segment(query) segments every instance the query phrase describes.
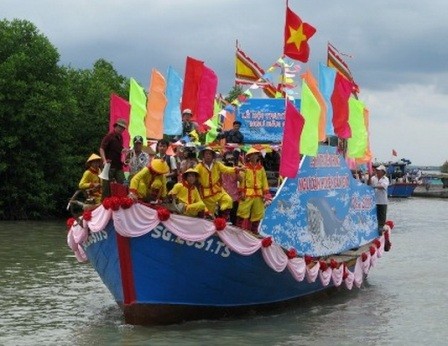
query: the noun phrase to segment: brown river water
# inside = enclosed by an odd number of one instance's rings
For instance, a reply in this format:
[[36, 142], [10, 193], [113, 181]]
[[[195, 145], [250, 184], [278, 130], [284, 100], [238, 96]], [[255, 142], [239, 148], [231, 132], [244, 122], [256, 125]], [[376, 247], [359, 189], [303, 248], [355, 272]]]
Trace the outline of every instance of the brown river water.
[[49, 222], [0, 222], [0, 345], [240, 345], [423, 345], [448, 345], [448, 271], [446, 263], [446, 254], [448, 247], [448, 199], [410, 198], [390, 201], [388, 218], [394, 221], [395, 227], [391, 234], [392, 250], [379, 259], [362, 288], [341, 292], [329, 298], [318, 300], [304, 306], [290, 308], [279, 313], [249, 316], [243, 319], [192, 322], [164, 327], [137, 327], [124, 324], [120, 309], [89, 264], [79, 264], [66, 244], [65, 220]]

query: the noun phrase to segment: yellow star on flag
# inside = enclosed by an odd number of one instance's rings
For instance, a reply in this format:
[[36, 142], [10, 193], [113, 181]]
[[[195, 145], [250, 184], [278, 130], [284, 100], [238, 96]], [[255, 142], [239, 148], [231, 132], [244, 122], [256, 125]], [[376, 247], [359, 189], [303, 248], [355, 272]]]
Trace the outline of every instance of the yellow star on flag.
[[296, 46], [298, 51], [299, 49], [300, 51], [300, 47], [303, 41], [306, 41], [307, 39], [306, 35], [304, 35], [303, 30], [303, 23], [296, 29], [295, 29], [290, 26], [289, 27], [290, 35], [287, 41], [287, 44], [294, 43]]

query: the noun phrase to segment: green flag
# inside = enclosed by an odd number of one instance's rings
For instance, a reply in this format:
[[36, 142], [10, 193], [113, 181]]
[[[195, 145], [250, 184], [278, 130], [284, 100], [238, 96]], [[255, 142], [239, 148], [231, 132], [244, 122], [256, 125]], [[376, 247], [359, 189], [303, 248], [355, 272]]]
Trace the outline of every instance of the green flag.
[[219, 111], [220, 113], [220, 107], [218, 103], [215, 98], [214, 102], [214, 106], [213, 117], [205, 122], [204, 124], [206, 124], [210, 128], [206, 135], [205, 145], [212, 142], [215, 141], [218, 134], [217, 130], [219, 123], [220, 116]]
[[321, 111], [319, 103], [305, 81], [304, 79], [302, 82], [301, 101], [300, 112], [305, 120], [300, 140], [300, 154], [311, 156], [316, 156], [318, 151], [319, 133], [319, 127], [320, 113]]
[[351, 138], [348, 139], [347, 146], [347, 156], [351, 158], [364, 158], [368, 147], [368, 135], [364, 119], [364, 110], [365, 106], [362, 102], [350, 96], [349, 101], [349, 117], [348, 122], [351, 129]]
[[130, 78], [130, 87], [129, 102], [131, 106], [129, 128], [128, 130], [130, 134], [131, 140], [136, 136], [139, 135], [146, 139], [146, 128], [145, 124], [146, 108], [146, 103], [147, 101], [145, 91], [135, 80], [136, 79]]

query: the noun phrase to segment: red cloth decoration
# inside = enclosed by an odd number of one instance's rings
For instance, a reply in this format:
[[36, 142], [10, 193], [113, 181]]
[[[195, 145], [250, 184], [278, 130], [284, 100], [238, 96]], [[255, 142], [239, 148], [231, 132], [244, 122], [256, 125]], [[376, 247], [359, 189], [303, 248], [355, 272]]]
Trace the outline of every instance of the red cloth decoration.
[[288, 258], [288, 259], [292, 259], [296, 257], [297, 257], [297, 253], [296, 249], [292, 248], [288, 250], [286, 254]]
[[374, 256], [372, 255], [374, 255], [376, 251], [376, 247], [372, 245], [371, 245], [369, 249], [370, 255]]
[[266, 248], [267, 247], [271, 246], [272, 242], [273, 242], [271, 237], [265, 237], [267, 238], [263, 238], [262, 241], [262, 246]]
[[86, 210], [88, 211], [84, 211], [83, 214], [83, 219], [86, 221], [90, 221], [92, 218], [92, 211], [90, 210]]
[[308, 40], [313, 36], [316, 31], [314, 27], [307, 23], [302, 22], [299, 16], [295, 13], [287, 6], [286, 15], [284, 37], [284, 55], [296, 60], [303, 62], [308, 62], [309, 57], [310, 48], [309, 50]]
[[160, 221], [165, 221], [169, 219], [170, 215], [170, 211], [167, 209], [162, 207], [162, 208], [157, 209], [157, 214]]
[[66, 224], [68, 229], [70, 229], [76, 221], [75, 218], [71, 217], [67, 219]]
[[202, 124], [212, 117], [214, 113], [213, 107], [217, 89], [218, 82], [218, 78], [215, 72], [211, 69], [204, 65], [203, 64], [202, 74], [200, 79], [200, 83], [198, 88], [196, 110], [195, 119], [199, 125], [200, 132], [204, 132], [205, 128]]
[[390, 241], [388, 240], [385, 241], [384, 251], [388, 252], [389, 251], [390, 251], [392, 245]]
[[313, 260], [313, 257], [308, 255], [305, 255], [304, 258], [306, 265], [310, 264]]
[[133, 205], [134, 201], [131, 198], [127, 197], [121, 197], [120, 203], [122, 208], [124, 209], [128, 209], [129, 208]]
[[392, 230], [394, 228], [394, 224], [393, 221], [389, 220], [384, 224], [388, 225]]
[[225, 218], [219, 217], [214, 220], [214, 224], [217, 231], [221, 231], [225, 229], [226, 225], [227, 225], [226, 220]]
[[335, 259], [331, 259], [330, 264], [331, 268], [334, 269], [338, 268], [339, 266], [339, 261], [338, 263]]
[[103, 200], [103, 203], [102, 203], [105, 209], [111, 209], [115, 211], [116, 211], [120, 208], [121, 204], [121, 199], [120, 197], [112, 196], [113, 197], [108, 197]]
[[366, 261], [368, 257], [366, 253], [362, 253], [361, 258], [364, 263]]
[[103, 207], [107, 210], [111, 209], [112, 205], [112, 202], [110, 197], [106, 197], [103, 201], [102, 203]]
[[340, 138], [347, 139], [351, 137], [351, 130], [350, 126], [348, 122], [349, 114], [349, 99], [352, 92], [352, 82], [348, 80], [337, 72], [335, 80], [334, 89], [331, 98], [331, 102], [333, 110], [333, 117], [332, 121], [334, 129], [334, 133]]
[[204, 62], [188, 56], [187, 55], [184, 79], [182, 98], [181, 105], [182, 103], [181, 110], [182, 111], [188, 108], [193, 112], [192, 119], [196, 120], [198, 108], [198, 102], [199, 90], [201, 82], [201, 78], [204, 70]]
[[281, 176], [285, 177], [294, 178], [297, 174], [299, 168], [300, 158], [300, 139], [304, 123], [304, 118], [291, 102], [287, 99], [286, 103], [285, 118], [285, 123], [282, 142], [283, 143], [282, 150], [282, 154], [280, 158], [280, 166], [279, 171]]
[[373, 243], [376, 247], [377, 248], [379, 249], [381, 247], [381, 243], [379, 239], [375, 239], [373, 242]]
[[116, 211], [119, 210], [119, 209], [121, 205], [121, 201], [120, 197], [112, 196], [111, 198], [110, 196], [111, 202], [111, 206], [112, 210]]
[[328, 266], [326, 262], [324, 261], [319, 261], [320, 266], [320, 270], [323, 271], [327, 270]]
[[384, 231], [384, 236], [386, 241], [390, 241], [390, 233], [391, 232], [387, 231], [385, 233]]

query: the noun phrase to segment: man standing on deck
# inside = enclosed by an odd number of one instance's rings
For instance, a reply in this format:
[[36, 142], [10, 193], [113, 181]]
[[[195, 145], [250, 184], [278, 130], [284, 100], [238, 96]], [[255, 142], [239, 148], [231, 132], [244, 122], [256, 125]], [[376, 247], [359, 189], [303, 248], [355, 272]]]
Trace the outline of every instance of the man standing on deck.
[[113, 130], [103, 138], [100, 147], [100, 154], [104, 168], [105, 164], [110, 162], [110, 167], [108, 180], [102, 180], [102, 199], [110, 196], [110, 181], [116, 181], [117, 183], [124, 184], [125, 178], [121, 156], [123, 148], [123, 139], [122, 134], [128, 125], [124, 119], [118, 119], [113, 126]]
[[375, 168], [375, 175], [371, 177], [370, 184], [375, 190], [375, 194], [377, 210], [378, 227], [381, 232], [385, 224], [387, 215], [388, 193], [389, 180], [386, 174], [386, 169], [384, 165], [381, 165]]
[[[233, 129], [231, 130], [226, 131], [222, 132], [221, 128], [217, 128], [219, 133], [217, 137], [218, 140], [223, 139], [225, 139], [227, 145], [228, 144], [234, 144], [243, 145], [244, 143], [244, 136], [241, 132], [240, 130], [241, 126], [241, 122], [239, 121], [234, 121], [233, 124]], [[237, 163], [239, 162], [240, 150], [240, 148], [236, 148], [234, 149], [233, 154]]]
[[203, 201], [209, 212], [214, 215], [218, 206], [219, 210], [219, 216], [224, 218], [229, 222], [230, 212], [233, 206], [233, 201], [227, 192], [223, 189], [222, 184], [221, 174], [238, 174], [242, 168], [238, 167], [226, 167], [221, 161], [217, 161], [215, 152], [211, 147], [206, 147], [199, 152], [199, 157], [202, 161], [197, 164], [195, 168], [199, 175], [198, 179], [199, 183], [199, 190]]

